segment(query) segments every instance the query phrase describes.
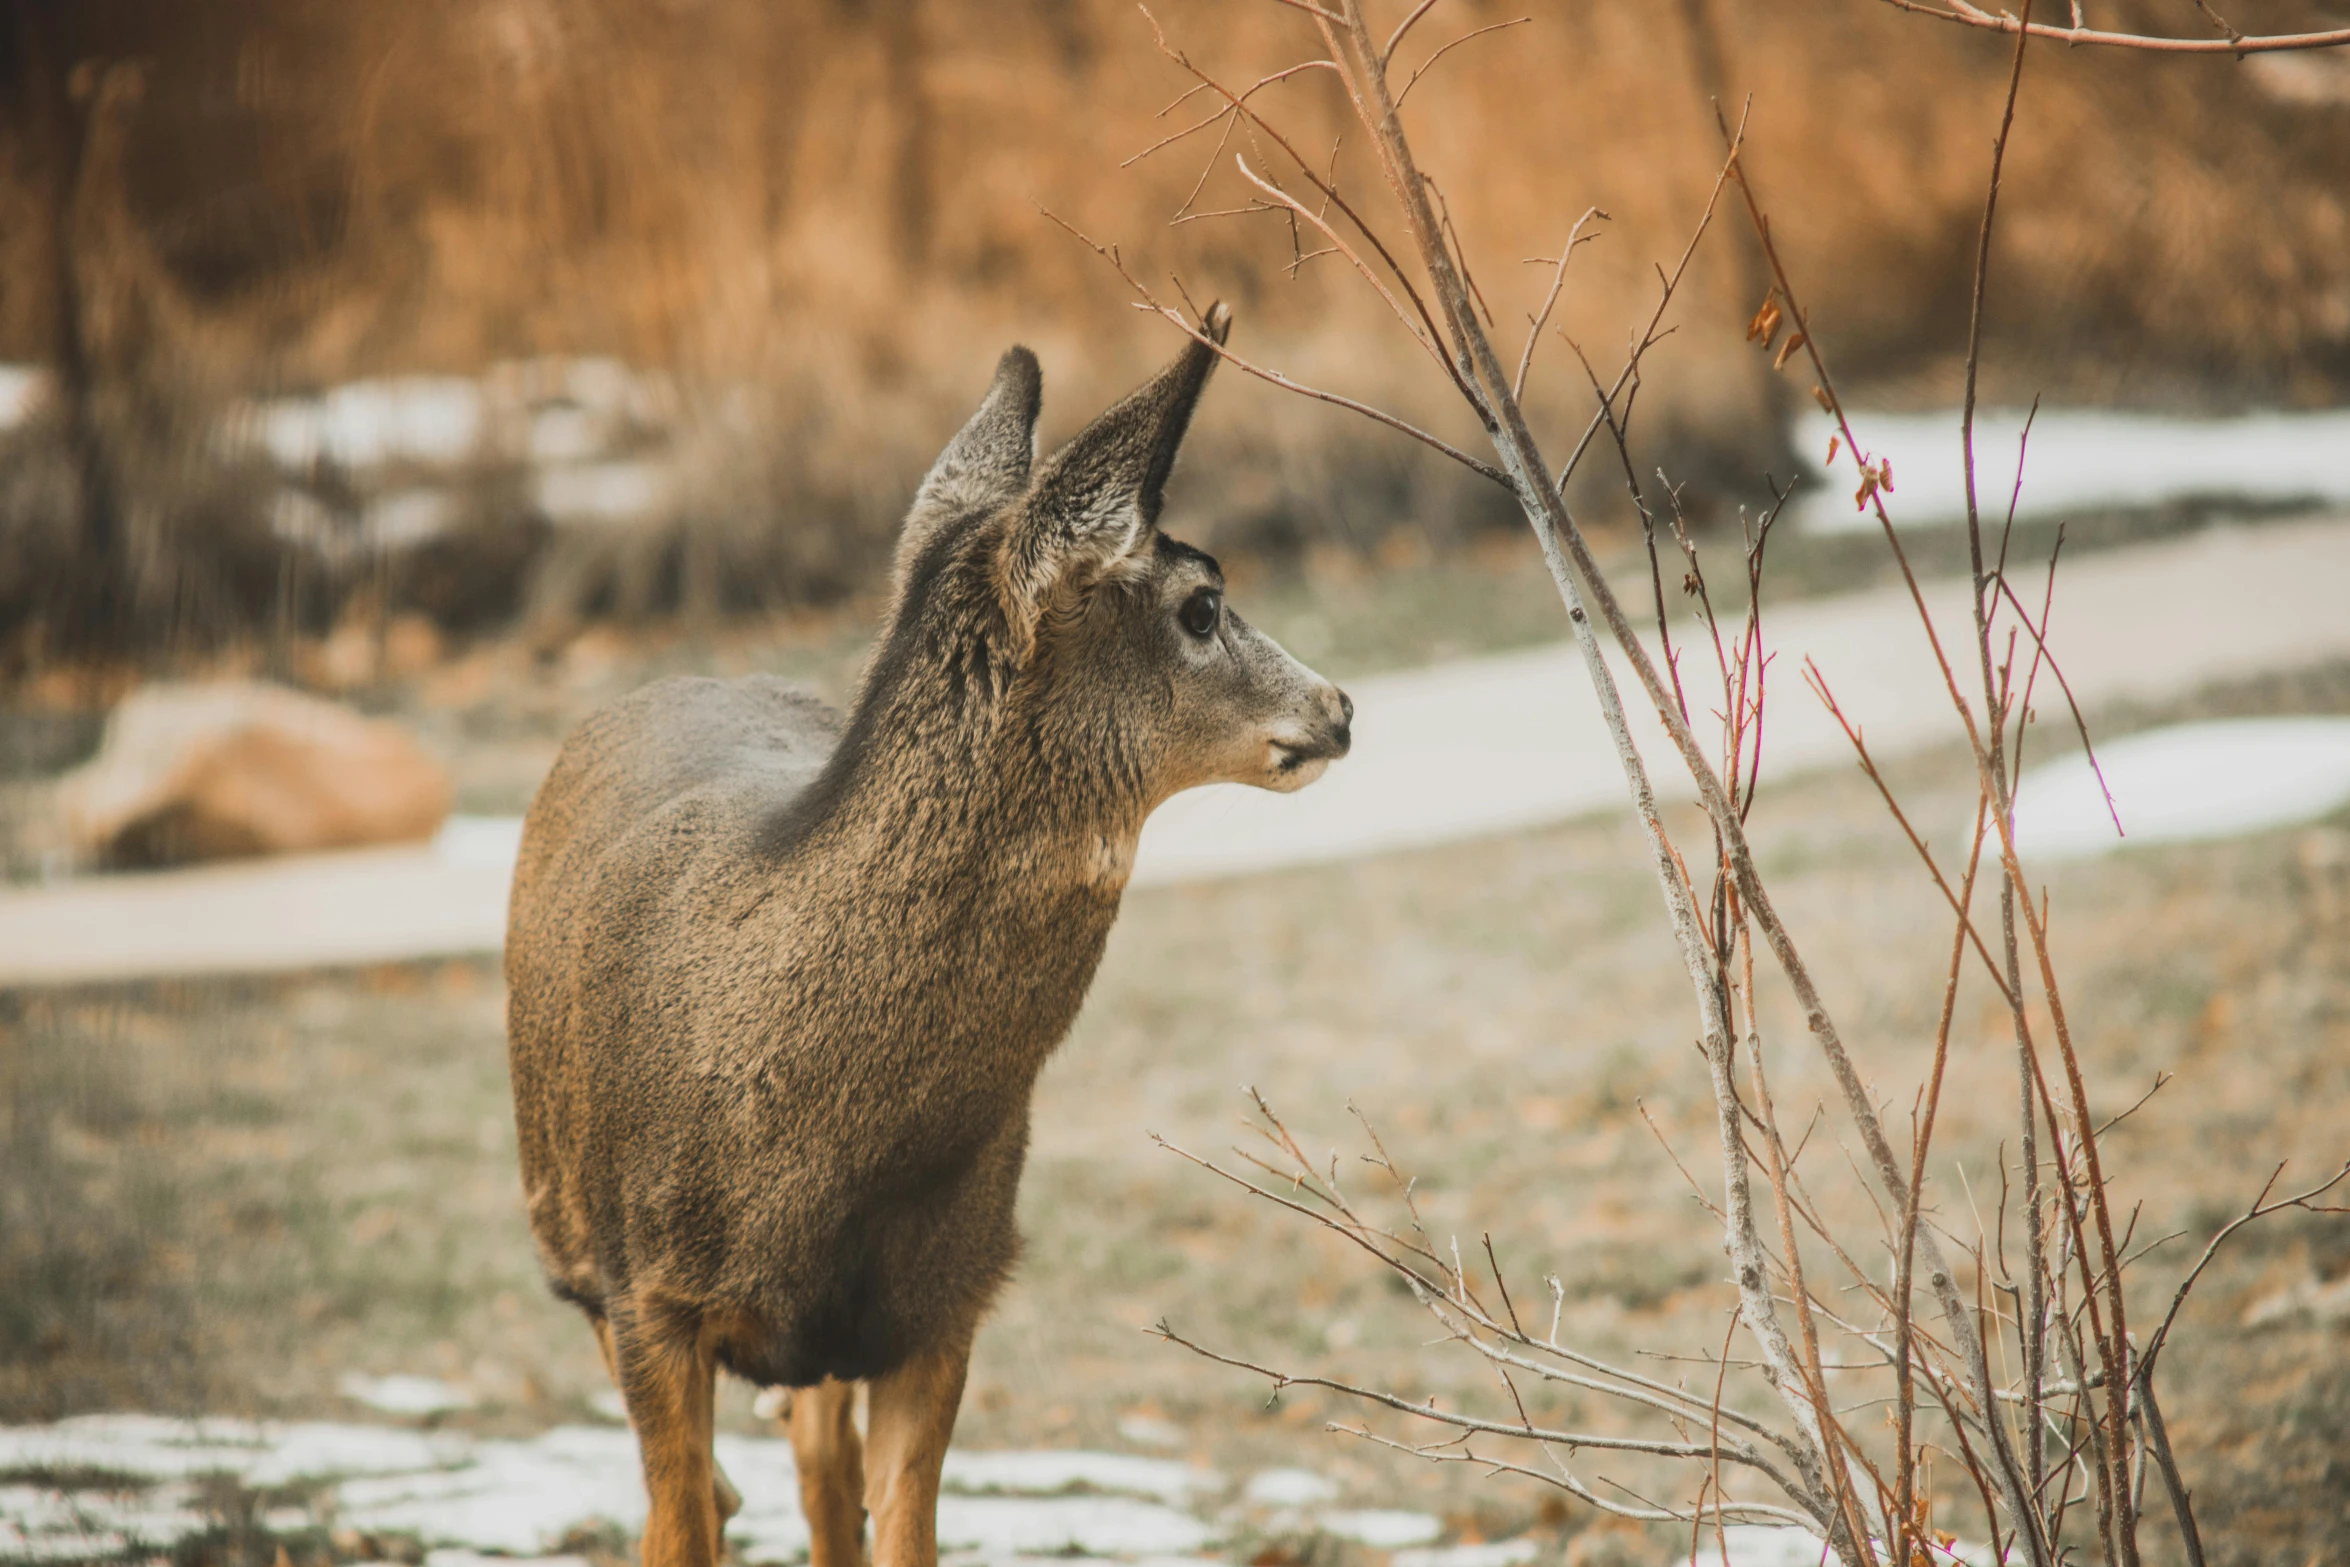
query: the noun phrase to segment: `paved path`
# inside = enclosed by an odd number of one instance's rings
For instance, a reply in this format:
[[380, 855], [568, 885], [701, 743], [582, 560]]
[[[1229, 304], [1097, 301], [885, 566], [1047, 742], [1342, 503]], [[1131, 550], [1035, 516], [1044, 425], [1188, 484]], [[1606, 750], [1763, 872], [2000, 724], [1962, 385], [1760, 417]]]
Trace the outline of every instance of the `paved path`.
[[[1626, 786], [1576, 651], [1567, 644], [1359, 683], [1356, 753], [1295, 797], [1225, 786], [1178, 797], [1154, 817], [1141, 842], [1137, 881], [1174, 881], [1435, 844], [1626, 806]], [[2206, 685], [2350, 656], [2350, 519], [2217, 532], [2089, 557], [2062, 568], [2049, 640], [2084, 708], [2171, 697]], [[1880, 759], [1964, 738], [1906, 592], [1877, 591], [1791, 605], [1765, 618], [1769, 668], [1765, 779], [1851, 763], [1851, 744], [1801, 679], [1809, 656]], [[1658, 789], [1686, 798], [1691, 791], [1627, 665], [1610, 658]], [[1954, 660], [1970, 658], [1969, 588], [1962, 581], [1927, 584], [1925, 598]], [[1711, 650], [1676, 632], [1691, 707], [1719, 705], [1701, 694], [1713, 677]], [[2060, 695], [2045, 685], [2035, 702], [2045, 722], [2061, 721]], [[1961, 663], [1962, 690], [1976, 685]]]
[[[1136, 884], [1163, 884], [1440, 844], [1622, 807], [1625, 787], [1576, 653], [1567, 644], [1355, 682], [1357, 750], [1319, 783], [1294, 797], [1224, 786], [1178, 797], [1153, 818], [1139, 848]], [[77, 882], [0, 894], [0, 984], [287, 969], [495, 950], [502, 936], [506, 872], [494, 855], [445, 856], [419, 847]], [[2350, 518], [2227, 530], [2089, 557], [2063, 568], [2051, 640], [2084, 707], [2163, 699], [2209, 684], [2350, 658]], [[1775, 778], [1849, 762], [1849, 744], [1801, 681], [1803, 659], [1815, 661], [1880, 758], [1954, 741], [1960, 736], [1906, 594], [1878, 591], [1786, 606], [1765, 623], [1773, 654], [1765, 774]], [[1925, 595], [1955, 654], [1965, 656], [1966, 586], [1942, 581]], [[1650, 717], [1639, 730], [1661, 788], [1675, 783], [1661, 730]], [[1693, 703], [1705, 671], [1689, 643]], [[1629, 707], [1645, 710], [1625, 671], [1618, 669]], [[2047, 722], [2058, 714], [2054, 692], [2038, 702]]]

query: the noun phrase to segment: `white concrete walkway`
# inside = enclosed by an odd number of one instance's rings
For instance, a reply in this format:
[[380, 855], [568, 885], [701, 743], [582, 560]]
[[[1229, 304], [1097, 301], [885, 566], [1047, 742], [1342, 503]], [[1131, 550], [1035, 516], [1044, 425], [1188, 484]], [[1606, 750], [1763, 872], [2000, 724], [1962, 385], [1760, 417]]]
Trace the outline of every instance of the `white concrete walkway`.
[[[2350, 505], [2350, 409], [2263, 412], [2223, 419], [2180, 418], [2110, 409], [2042, 407], [2033, 419], [2017, 517], [2154, 507], [2198, 500], [2242, 503]], [[1890, 462], [1897, 486], [1888, 496], [1888, 511], [1901, 529], [1955, 525], [1966, 517], [1965, 480], [1956, 409], [1918, 413], [1856, 413], [1852, 425], [1871, 458]], [[2025, 409], [1981, 409], [1976, 425], [1977, 491], [1985, 518], [2003, 516], [2015, 486]], [[1841, 451], [1814, 488], [1798, 496], [1790, 517], [1808, 532], [1874, 532], [1874, 513], [1852, 503], [1859, 477], [1851, 454]], [[1823, 412], [1806, 411], [1796, 419], [1795, 448], [1813, 463], [1825, 456], [1836, 425]]]
[[[1360, 682], [1354, 755], [1294, 797], [1224, 786], [1180, 797], [1159, 812], [1142, 837], [1137, 882], [1180, 880], [1434, 844], [1627, 806], [1626, 786], [1578, 655], [1566, 645]], [[2177, 696], [2201, 686], [2350, 657], [2350, 520], [2199, 534], [2169, 543], [2088, 557], [2061, 568], [2049, 639], [2083, 708]], [[1791, 605], [1764, 618], [1768, 671], [1764, 765], [1765, 780], [1852, 762], [1851, 744], [1802, 679], [1808, 656], [1880, 760], [1964, 738], [1907, 593], [1877, 591]], [[1686, 799], [1692, 792], [1621, 656], [1610, 659], [1660, 793]], [[1926, 585], [1925, 597], [1966, 691], [1974, 689], [1968, 585], [1948, 580]], [[1675, 634], [1692, 708], [1719, 706], [1712, 654], [1686, 627]], [[2035, 701], [2044, 723], [2063, 722], [2061, 695], [2045, 677]]]
[[[1147, 886], [1425, 846], [1549, 823], [1625, 804], [1624, 782], [1575, 651], [1564, 645], [1355, 682], [1356, 752], [1313, 787], [1290, 797], [1225, 786], [1178, 797], [1153, 818], [1139, 848], [1136, 884]], [[0, 984], [286, 969], [494, 951], [502, 938], [506, 876], [493, 825], [452, 851], [393, 849], [72, 883], [0, 893]], [[2051, 640], [2084, 707], [2165, 699], [2205, 685], [2350, 658], [2350, 518], [2217, 531], [2082, 559], [2062, 569]], [[1877, 591], [1787, 606], [1765, 619], [1770, 665], [1765, 778], [1850, 763], [1850, 745], [1801, 680], [1804, 658], [1813, 659], [1881, 759], [1956, 740], [1960, 733], [1906, 594]], [[1653, 716], [1622, 668], [1617, 672], [1660, 787], [1684, 791]], [[1954, 657], [1967, 657], [1967, 588], [1941, 581], [1925, 593]], [[1692, 705], [1707, 704], [1711, 652], [1678, 633]], [[2045, 683], [2037, 702], [2046, 724], [2060, 718], [2060, 696]]]

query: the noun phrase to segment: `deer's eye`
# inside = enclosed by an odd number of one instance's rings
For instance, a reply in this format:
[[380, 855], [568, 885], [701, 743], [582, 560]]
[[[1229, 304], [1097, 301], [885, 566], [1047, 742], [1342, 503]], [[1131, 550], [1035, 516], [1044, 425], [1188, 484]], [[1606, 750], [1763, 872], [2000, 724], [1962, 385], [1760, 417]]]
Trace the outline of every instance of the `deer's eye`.
[[1221, 612], [1221, 593], [1215, 590], [1202, 588], [1186, 599], [1178, 613], [1178, 618], [1185, 631], [1195, 638], [1205, 640], [1214, 634], [1219, 624]]

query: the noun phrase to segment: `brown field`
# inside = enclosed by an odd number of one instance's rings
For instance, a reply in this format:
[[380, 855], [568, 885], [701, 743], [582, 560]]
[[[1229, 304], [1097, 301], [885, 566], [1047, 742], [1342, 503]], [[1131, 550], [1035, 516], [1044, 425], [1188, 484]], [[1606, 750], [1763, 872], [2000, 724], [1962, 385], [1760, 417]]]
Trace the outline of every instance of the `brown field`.
[[[1153, 1146], [1152, 1132], [1211, 1155], [1236, 1141], [1243, 1083], [1261, 1088], [1314, 1146], [1360, 1147], [1351, 1100], [1413, 1170], [1433, 1229], [1492, 1239], [1524, 1301], [1561, 1274], [1568, 1333], [1616, 1352], [1710, 1353], [1732, 1302], [1713, 1230], [1639, 1116], [1643, 1108], [1702, 1176], [1709, 1115], [1686, 992], [1631, 824], [1605, 819], [1416, 854], [1133, 894], [1079, 1028], [1043, 1079], [1023, 1214], [1027, 1259], [982, 1336], [959, 1439], [970, 1446], [1119, 1445], [1118, 1419], [1140, 1411], [1175, 1423], [1192, 1455], [1230, 1471], [1283, 1462], [1326, 1470], [1366, 1503], [1402, 1496], [1446, 1514], [1459, 1537], [1593, 1527], [1522, 1485], [1421, 1465], [1320, 1428], [1353, 1410], [1297, 1389], [1267, 1409], [1262, 1385], [1147, 1337], [1154, 1320], [1251, 1358], [1484, 1403], [1495, 1396], [1479, 1368], [1428, 1343], [1427, 1318], [1352, 1255]], [[0, 1420], [38, 1419], [90, 1407], [363, 1415], [334, 1392], [342, 1371], [412, 1371], [456, 1380], [483, 1400], [463, 1421], [510, 1430], [584, 1417], [602, 1376], [587, 1332], [538, 1285], [516, 1193], [495, 964], [457, 962], [345, 974], [0, 997]], [[2350, 820], [2218, 844], [2146, 850], [2050, 870], [2055, 932], [2095, 1105], [2110, 1114], [2177, 1074], [2108, 1144], [2140, 1244], [2180, 1231], [2142, 1264], [2141, 1321], [2194, 1250], [2282, 1159], [2307, 1172], [2350, 1156]], [[2246, 1327], [2252, 1303], [2350, 1268], [2350, 1225], [2290, 1214], [2240, 1237], [2205, 1281], [2167, 1370], [2169, 1417], [2219, 1562], [2326, 1560], [2350, 1546], [2350, 1390], [2340, 1325], [2298, 1316]], [[1871, 1078], [1899, 1111], [1922, 1068], [1949, 940], [1931, 893], [1861, 779], [1840, 774], [1766, 788], [1756, 818], [1766, 872]], [[510, 802], [539, 745], [600, 694], [686, 658], [590, 639], [575, 674], [418, 713], [464, 755], [478, 808]], [[1537, 574], [1492, 566], [1479, 581], [1440, 570], [1272, 602], [1269, 619], [1324, 616], [1340, 674], [1430, 651], [1420, 626], [1459, 624], [1444, 596], [1479, 591], [1495, 622], [1536, 630]], [[1968, 1244], [1996, 1201], [2013, 1083], [1992, 998], [1969, 984], [1934, 1169], [1938, 1222]], [[2108, 733], [2182, 715], [2350, 710], [2350, 670], [2336, 669], [2101, 718]], [[1948, 756], [1904, 764], [1895, 781], [1938, 840], [1972, 807]], [[1825, 1084], [1789, 1014], [1770, 1044], [1783, 1116], [1801, 1122]], [[750, 660], [837, 680], [853, 626], [771, 643]], [[1808, 1168], [1829, 1209], [1864, 1242], [1874, 1222], [1824, 1135]], [[1576, 1561], [1663, 1561], [1682, 1544], [1595, 1536]], [[1280, 1559], [1331, 1561], [1332, 1543], [1304, 1541]], [[731, 1389], [726, 1419], [750, 1423], [748, 1391]]]

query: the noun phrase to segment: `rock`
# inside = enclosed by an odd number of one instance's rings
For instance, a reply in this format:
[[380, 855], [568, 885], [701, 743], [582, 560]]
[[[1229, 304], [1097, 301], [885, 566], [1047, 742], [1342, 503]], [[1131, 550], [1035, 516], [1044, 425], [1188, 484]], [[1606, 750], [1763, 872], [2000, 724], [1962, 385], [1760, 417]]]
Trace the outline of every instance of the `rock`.
[[147, 866], [429, 839], [449, 813], [454, 791], [446, 770], [401, 727], [286, 688], [255, 682], [152, 685], [134, 693], [111, 713], [97, 755], [59, 783], [59, 800], [69, 842], [84, 860], [115, 866]]

